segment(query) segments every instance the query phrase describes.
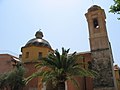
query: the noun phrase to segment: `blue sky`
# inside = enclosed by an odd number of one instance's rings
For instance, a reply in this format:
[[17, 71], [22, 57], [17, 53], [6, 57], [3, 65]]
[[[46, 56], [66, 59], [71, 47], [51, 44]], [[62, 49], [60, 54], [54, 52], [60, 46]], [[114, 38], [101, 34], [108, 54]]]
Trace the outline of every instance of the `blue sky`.
[[21, 54], [21, 47], [25, 45], [27, 41], [35, 37], [34, 36], [34, 35], [37, 30], [41, 29], [44, 34], [44, 39], [46, 39], [51, 45], [53, 49], [61, 49], [61, 47], [70, 48], [71, 50], [69, 51], [73, 52], [75, 51], [79, 52], [88, 51], [90, 50], [89, 45], [89, 39], [87, 22], [84, 14], [86, 13], [88, 8], [92, 6], [94, 4], [96, 4], [100, 6], [104, 9], [105, 9], [107, 19], [106, 20], [107, 29], [109, 37], [112, 47], [113, 55], [115, 63], [118, 63], [120, 66], [120, 48], [119, 50], [120, 42], [120, 29], [119, 31], [120, 26], [120, 22], [116, 18], [120, 16], [118, 15], [109, 13], [109, 6], [113, 4], [113, 0], [85, 0], [0, 0], [0, 43], [0, 53], [4, 53], [6, 52], [11, 53], [15, 55], [17, 55]]

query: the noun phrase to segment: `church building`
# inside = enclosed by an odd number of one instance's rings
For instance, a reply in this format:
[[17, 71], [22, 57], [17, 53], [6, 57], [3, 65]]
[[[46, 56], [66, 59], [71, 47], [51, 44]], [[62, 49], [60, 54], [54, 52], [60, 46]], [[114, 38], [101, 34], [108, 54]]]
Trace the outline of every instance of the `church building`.
[[[111, 47], [107, 33], [106, 23], [105, 18], [106, 20], [106, 16], [104, 10], [100, 6], [94, 5], [91, 7], [90, 7], [85, 15], [87, 20], [88, 25], [89, 35], [90, 51], [86, 52], [77, 53], [77, 55], [83, 56], [83, 62], [87, 62], [90, 66], [88, 68], [95, 70], [99, 75], [95, 78], [94, 79], [85, 77], [79, 78], [77, 79], [79, 83], [80, 87], [80, 89], [78, 90], [117, 90], [116, 83], [115, 78], [114, 80], [113, 62], [114, 62], [113, 59]], [[27, 72], [26, 76], [28, 76], [35, 72], [36, 70], [37, 69], [33, 66], [38, 63], [41, 58], [41, 57], [45, 57], [47, 56], [49, 52], [53, 52], [54, 51], [50, 45], [49, 42], [44, 39], [43, 38], [43, 34], [41, 31], [37, 31], [34, 38], [28, 41], [21, 49], [22, 54], [21, 57]], [[29, 82], [29, 83], [25, 88], [24, 90], [50, 90], [42, 83], [41, 83], [39, 78], [36, 78]], [[68, 81], [66, 84], [66, 90], [77, 90], [72, 83]]]

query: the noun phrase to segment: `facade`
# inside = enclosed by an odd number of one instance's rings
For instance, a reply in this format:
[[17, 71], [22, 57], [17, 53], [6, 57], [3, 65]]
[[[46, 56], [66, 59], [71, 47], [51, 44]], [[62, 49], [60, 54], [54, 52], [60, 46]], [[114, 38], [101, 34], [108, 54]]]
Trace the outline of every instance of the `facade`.
[[0, 54], [0, 74], [7, 72], [13, 69], [16, 64], [18, 61], [16, 61], [18, 58], [9, 54]]
[[[21, 48], [22, 56], [21, 55], [22, 59], [22, 63], [23, 62], [26, 69], [26, 74], [27, 72], [26, 77], [27, 77], [29, 76], [36, 71], [38, 70], [35, 68], [35, 65], [39, 62], [42, 57], [46, 57], [47, 56], [49, 52], [53, 52], [53, 51], [49, 43], [50, 42], [48, 42], [44, 39], [43, 38], [43, 33], [41, 31], [37, 31], [35, 35], [35, 38], [32, 39], [27, 42], [25, 46]], [[39, 83], [40, 79], [41, 78], [36, 78], [32, 80], [31, 80], [28, 85], [23, 89], [26, 90], [42, 90], [43, 86], [43, 83], [42, 85], [40, 81]]]
[[[77, 77], [76, 79], [78, 83], [79, 87], [79, 89], [75, 87], [75, 86], [72, 82], [68, 81], [67, 82], [67, 89], [65, 90], [93, 90], [93, 79], [89, 77]], [[91, 62], [92, 58], [91, 57], [91, 52], [87, 51], [89, 52], [83, 52], [77, 53], [78, 58], [79, 57], [83, 57], [78, 60], [84, 63], [88, 63]], [[87, 69], [87, 68], [91, 68], [87, 65], [82, 66]]]
[[120, 90], [120, 67], [117, 66], [119, 65], [114, 65], [114, 69], [116, 82], [118, 90]]
[[[84, 66], [84, 68], [89, 68], [95, 70], [97, 73], [98, 71], [99, 76], [93, 79], [84, 77], [82, 78], [75, 78], [78, 80], [80, 88], [79, 90], [117, 90], [116, 82], [114, 78], [113, 64], [113, 60], [111, 48], [109, 40], [107, 33], [106, 24], [105, 18], [106, 20], [106, 18], [104, 10], [100, 7], [96, 5], [92, 5], [94, 6], [90, 7], [85, 15], [88, 23], [89, 33], [90, 49], [92, 49], [88, 52], [84, 52], [76, 54], [79, 56], [83, 56], [84, 57], [82, 61], [82, 62], [86, 62], [90, 65], [88, 66]], [[23, 62], [25, 67], [26, 67], [27, 72], [26, 76], [28, 76], [32, 74], [33, 72], [37, 71], [34, 66], [35, 64], [39, 62], [40, 58], [43, 57], [47, 56], [49, 52], [53, 52], [53, 50], [50, 45], [49, 42], [43, 39], [43, 34], [41, 31], [37, 31], [35, 35], [36, 37], [28, 41], [26, 45], [21, 48], [22, 56], [22, 62]], [[49, 89], [40, 82], [40, 78], [35, 78], [37, 79], [32, 80], [25, 88], [24, 90], [47, 90]], [[66, 86], [66, 90], [77, 90], [72, 83], [68, 81]], [[51, 90], [53, 90], [52, 88]]]

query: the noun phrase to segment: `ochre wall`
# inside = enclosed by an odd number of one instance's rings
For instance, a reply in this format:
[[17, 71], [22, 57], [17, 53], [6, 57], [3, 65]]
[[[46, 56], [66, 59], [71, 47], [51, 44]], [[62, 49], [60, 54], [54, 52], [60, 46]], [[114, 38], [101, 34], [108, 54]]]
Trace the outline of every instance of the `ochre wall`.
[[[42, 52], [42, 57], [46, 57], [50, 51], [51, 51], [53, 50], [47, 47], [40, 47], [34, 46], [30, 46], [28, 47], [23, 47], [22, 50], [22, 62], [29, 62], [34, 61], [32, 62], [37, 61], [38, 61], [38, 56], [39, 52]], [[26, 56], [26, 52], [29, 52], [29, 56], [27, 59]]]
[[[41, 46], [31, 46], [27, 47], [22, 47], [22, 61], [24, 64], [26, 71], [26, 76], [24, 77], [27, 77], [31, 75], [38, 70], [35, 68], [35, 65], [39, 62], [38, 55], [39, 57], [39, 52], [41, 52], [42, 53], [42, 57], [46, 57], [48, 54], [49, 53], [54, 51], [50, 48]], [[31, 80], [24, 89], [25, 90], [41, 90], [40, 87], [41, 89], [40, 84], [40, 78], [36, 78], [32, 80]], [[29, 52], [29, 55], [26, 59], [26, 53]]]

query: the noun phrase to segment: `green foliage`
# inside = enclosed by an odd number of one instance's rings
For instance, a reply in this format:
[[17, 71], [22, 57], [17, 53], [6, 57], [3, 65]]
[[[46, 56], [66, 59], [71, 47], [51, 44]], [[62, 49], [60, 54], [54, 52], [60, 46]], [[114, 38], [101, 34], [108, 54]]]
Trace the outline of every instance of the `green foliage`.
[[25, 82], [23, 81], [24, 77], [25, 70], [22, 66], [18, 66], [20, 67], [17, 67], [10, 71], [6, 73], [0, 75], [0, 89], [9, 88], [12, 90], [21, 90], [24, 85], [25, 87]]
[[97, 76], [96, 72], [93, 71], [88, 69], [87, 71], [84, 67], [83, 69], [83, 63], [80, 63], [80, 59], [78, 59], [78, 56], [77, 56], [75, 51], [73, 54], [67, 54], [69, 53], [69, 49], [65, 50], [66, 49], [62, 48], [62, 52], [61, 56], [58, 50], [56, 50], [52, 53], [51, 53], [46, 57], [42, 59], [40, 63], [35, 66], [37, 69], [38, 67], [38, 72], [33, 73], [33, 74], [26, 79], [26, 83], [27, 83], [34, 78], [39, 77], [41, 77], [43, 83], [48, 83], [46, 82], [52, 81], [53, 84], [56, 85], [60, 83], [61, 82], [66, 82], [64, 81], [69, 80], [73, 81], [73, 83], [77, 84], [77, 80], [76, 82], [75, 77], [85, 76], [88, 77], [94, 77], [96, 74]]
[[7, 79], [6, 81], [7, 77], [7, 73], [3, 73], [5, 74], [1, 74], [0, 77], [0, 89], [2, 90], [7, 87], [7, 81], [6, 83]]
[[[112, 0], [115, 2], [113, 3], [115, 4], [111, 5], [109, 13], [110, 12], [116, 14], [114, 13], [119, 14], [120, 14], [120, 0]], [[118, 18], [119, 19], [120, 21], [120, 18]]]

